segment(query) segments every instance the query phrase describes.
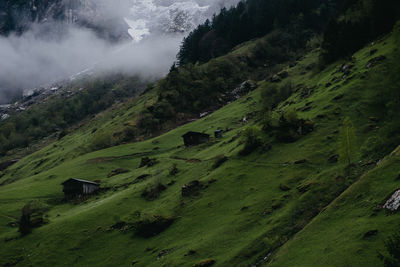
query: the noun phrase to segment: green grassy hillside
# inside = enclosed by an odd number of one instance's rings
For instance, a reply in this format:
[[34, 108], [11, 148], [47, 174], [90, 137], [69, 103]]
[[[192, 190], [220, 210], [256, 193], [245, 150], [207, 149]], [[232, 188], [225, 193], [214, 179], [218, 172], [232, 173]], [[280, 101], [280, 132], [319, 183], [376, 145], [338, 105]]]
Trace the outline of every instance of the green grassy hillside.
[[[257, 83], [257, 89], [203, 118], [176, 128], [153, 139], [97, 150], [125, 126], [135, 123], [141, 110], [156, 101], [158, 86], [128, 103], [114, 106], [64, 138], [25, 158], [5, 171], [0, 180], [0, 263], [4, 265], [63, 266], [192, 266], [203, 261], [214, 261], [217, 266], [244, 266], [253, 264], [273, 252], [273, 264], [284, 266], [293, 265], [318, 266], [335, 262], [335, 266], [355, 266], [366, 265], [366, 254], [375, 267], [380, 264], [375, 252], [383, 247], [382, 240], [392, 232], [384, 226], [394, 221], [398, 214], [386, 217], [384, 211], [375, 212], [373, 208], [397, 188], [394, 175], [398, 166], [398, 155], [394, 154], [376, 167], [373, 162], [394, 149], [395, 136], [390, 136], [391, 114], [386, 114], [376, 102], [384, 90], [396, 90], [398, 85], [397, 76], [399, 32], [396, 32], [356, 53], [351, 61], [332, 64], [321, 71], [317, 67], [319, 50], [310, 52], [292, 68], [285, 67], [289, 77], [274, 85], [268, 79]], [[263, 131], [260, 137], [271, 149], [260, 148], [247, 156], [238, 156], [243, 146], [243, 139], [240, 135], [248, 126], [262, 127], [262, 93], [273, 86], [284, 87], [288, 84], [293, 88], [293, 94], [273, 110], [273, 117], [296, 109], [299, 117], [314, 122], [314, 130], [293, 143], [281, 143], [271, 132]], [[337, 152], [339, 129], [346, 116], [353, 121], [356, 131], [359, 156], [345, 176], [345, 163], [329, 161]], [[71, 177], [100, 182], [105, 191], [80, 203], [63, 201], [62, 182]], [[34, 230], [31, 234], [21, 237], [15, 226], [21, 215], [21, 208], [31, 200], [39, 200], [46, 209], [44, 217], [48, 223]], [[181, 136], [188, 131], [198, 131], [213, 134], [215, 129], [229, 129], [221, 140], [213, 138], [207, 144], [185, 148]], [[182, 187], [195, 180], [201, 184], [191, 196], [182, 196]], [[142, 157], [154, 158], [159, 162], [152, 166], [139, 168]], [[380, 230], [378, 236], [362, 241], [362, 233], [375, 228]], [[129, 172], [109, 177], [110, 172], [122, 167]], [[228, 159], [219, 168], [214, 165], [222, 154]], [[148, 237], [143, 226], [158, 224]], [[383, 55], [386, 59], [376, 60], [366, 69], [368, 61]], [[352, 66], [346, 74], [340, 71], [345, 63]], [[326, 243], [321, 233], [331, 237], [332, 243]], [[381, 144], [371, 141], [378, 136], [386, 143]], [[170, 173], [175, 163], [178, 171], [175, 175]], [[339, 242], [335, 230], [344, 237]]]
[[378, 257], [378, 253], [387, 254], [383, 243], [398, 231], [399, 214], [393, 214], [382, 208], [382, 206], [395, 190], [399, 189], [400, 154], [398, 150], [386, 158], [375, 168], [361, 177], [359, 181], [349, 188], [291, 240], [284, 245], [272, 259], [271, 266], [290, 266], [293, 262], [297, 266], [381, 266], [382, 262]]

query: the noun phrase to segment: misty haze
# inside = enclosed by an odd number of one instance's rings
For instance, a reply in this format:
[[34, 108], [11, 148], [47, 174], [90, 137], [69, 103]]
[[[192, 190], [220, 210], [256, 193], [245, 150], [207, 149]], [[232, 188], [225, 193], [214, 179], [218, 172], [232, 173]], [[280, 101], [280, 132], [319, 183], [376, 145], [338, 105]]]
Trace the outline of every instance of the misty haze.
[[[197, 25], [219, 11], [221, 7], [234, 5], [237, 1], [197, 1], [192, 0], [182, 1], [122, 0], [116, 1], [88, 1], [84, 4], [79, 4], [79, 1], [67, 1], [61, 2], [68, 8], [61, 20], [51, 17], [53, 10], [48, 11], [47, 15], [33, 22], [24, 22], [25, 31], [18, 34], [12, 32], [6, 37], [0, 37], [0, 103], [6, 102], [23, 91], [29, 92], [38, 87], [46, 87], [66, 79], [76, 78], [80, 74], [85, 74], [94, 72], [98, 69], [129, 74], [139, 74], [145, 77], [159, 77], [165, 74], [174, 61], [183, 37]], [[96, 27], [90, 25], [97, 23]], [[25, 21], [26, 17], [20, 19]]]

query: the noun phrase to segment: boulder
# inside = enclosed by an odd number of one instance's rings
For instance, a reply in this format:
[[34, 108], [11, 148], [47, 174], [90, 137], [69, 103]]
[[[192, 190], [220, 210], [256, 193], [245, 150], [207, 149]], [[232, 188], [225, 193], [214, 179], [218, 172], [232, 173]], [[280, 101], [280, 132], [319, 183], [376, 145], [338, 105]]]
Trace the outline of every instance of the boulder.
[[393, 193], [391, 197], [387, 200], [383, 207], [383, 208], [387, 209], [391, 211], [397, 211], [397, 210], [400, 206], [400, 189], [399, 189]]
[[274, 75], [270, 78], [270, 81], [276, 83], [281, 82], [281, 78], [276, 74]]

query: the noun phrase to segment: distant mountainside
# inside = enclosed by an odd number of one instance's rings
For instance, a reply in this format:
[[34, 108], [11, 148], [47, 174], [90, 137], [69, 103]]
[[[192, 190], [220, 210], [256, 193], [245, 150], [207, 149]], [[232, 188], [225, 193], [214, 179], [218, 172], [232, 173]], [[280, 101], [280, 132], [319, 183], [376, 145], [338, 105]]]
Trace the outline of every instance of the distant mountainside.
[[114, 16], [111, 8], [111, 14], [107, 14], [107, 10], [103, 8], [101, 1], [99, 2], [88, 0], [48, 0], [44, 1], [32, 0], [25, 1], [13, 0], [8, 0], [0, 4], [0, 33], [6, 35], [12, 33], [20, 34], [28, 30], [33, 23], [45, 25], [51, 25], [54, 33], [62, 33], [63, 27], [58, 27], [59, 32], [54, 32], [54, 23], [59, 22], [63, 25], [74, 25], [87, 28], [95, 31], [98, 36], [111, 42], [129, 41], [131, 38], [128, 32], [129, 27], [122, 17]]

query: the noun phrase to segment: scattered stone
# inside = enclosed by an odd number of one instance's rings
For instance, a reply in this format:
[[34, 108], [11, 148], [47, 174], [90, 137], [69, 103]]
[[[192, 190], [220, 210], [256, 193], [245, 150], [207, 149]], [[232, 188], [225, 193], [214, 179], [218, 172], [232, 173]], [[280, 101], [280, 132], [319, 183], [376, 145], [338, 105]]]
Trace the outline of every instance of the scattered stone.
[[326, 83], [325, 87], [327, 88], [331, 86], [333, 85], [330, 83]]
[[116, 169], [110, 172], [107, 176], [109, 178], [113, 176], [114, 176], [125, 173], [129, 172], [129, 170], [123, 168], [119, 168], [117, 169]]
[[375, 236], [378, 234], [378, 230], [374, 229], [374, 230], [367, 231], [363, 236], [364, 239], [366, 239], [370, 237]]
[[386, 202], [383, 207], [391, 211], [396, 211], [400, 206], [400, 189], [397, 189], [392, 195]]
[[340, 71], [344, 73], [345, 75], [349, 75], [350, 74], [350, 70], [354, 67], [354, 65], [348, 64], [343, 64]]
[[335, 154], [335, 155], [330, 156], [328, 160], [329, 163], [337, 163], [339, 158], [339, 155]]
[[247, 94], [252, 91], [256, 88], [256, 85], [252, 82], [249, 80], [247, 80], [240, 84], [240, 86], [239, 86], [233, 90], [230, 94], [234, 99], [238, 99], [242, 96]]
[[244, 211], [245, 211], [249, 209], [249, 207], [248, 206], [244, 206], [239, 210]]
[[205, 117], [211, 113], [207, 111], [208, 112], [203, 112], [199, 114], [199, 118], [201, 118]]
[[295, 67], [297, 65], [296, 61], [295, 63], [290, 63], [289, 66], [291, 68]]
[[193, 265], [193, 267], [208, 267], [213, 265], [217, 262], [213, 259], [205, 259], [207, 260], [203, 260]]
[[133, 260], [131, 264], [132, 266], [137, 264], [138, 263], [140, 262], [136, 260]]

